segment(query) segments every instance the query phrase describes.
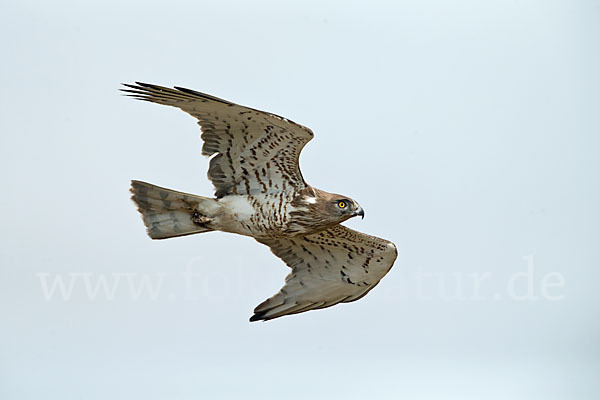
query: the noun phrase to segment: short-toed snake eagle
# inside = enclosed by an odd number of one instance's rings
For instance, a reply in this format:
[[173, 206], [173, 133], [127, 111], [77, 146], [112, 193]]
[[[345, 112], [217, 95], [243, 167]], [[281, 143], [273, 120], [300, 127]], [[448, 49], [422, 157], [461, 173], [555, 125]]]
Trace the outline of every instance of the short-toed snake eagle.
[[305, 182], [299, 167], [299, 152], [314, 135], [310, 129], [279, 116], [239, 105], [202, 93], [179, 87], [172, 88], [137, 82], [122, 90], [134, 98], [179, 108], [197, 119], [201, 128], [203, 141], [202, 154], [211, 157], [208, 176], [216, 188], [215, 199], [179, 192], [138, 181], [132, 181], [131, 192], [151, 239], [162, 239], [212, 231], [222, 231], [249, 236], [266, 245], [292, 269], [280, 291], [256, 307], [250, 321], [265, 320], [357, 300], [369, 292], [391, 268], [397, 256], [396, 248], [392, 242], [355, 231], [339, 224], [352, 217], [365, 215], [357, 202], [345, 196], [330, 193], [314, 188]]

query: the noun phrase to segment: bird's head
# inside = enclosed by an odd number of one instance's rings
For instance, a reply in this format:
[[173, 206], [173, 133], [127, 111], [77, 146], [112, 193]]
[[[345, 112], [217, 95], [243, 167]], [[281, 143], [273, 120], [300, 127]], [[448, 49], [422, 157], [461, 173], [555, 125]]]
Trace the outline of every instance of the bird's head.
[[360, 216], [364, 219], [364, 211], [360, 205], [354, 200], [346, 196], [330, 193], [311, 187], [309, 191], [301, 196], [301, 201], [295, 204], [306, 209], [307, 213], [299, 214], [306, 222], [315, 227], [325, 228], [325, 227], [338, 224], [356, 216]]
[[335, 198], [330, 202], [331, 213], [338, 216], [340, 223], [350, 218], [357, 216], [361, 216], [361, 218], [364, 218], [364, 211], [360, 205], [355, 201], [349, 198], [337, 195], [334, 195]]

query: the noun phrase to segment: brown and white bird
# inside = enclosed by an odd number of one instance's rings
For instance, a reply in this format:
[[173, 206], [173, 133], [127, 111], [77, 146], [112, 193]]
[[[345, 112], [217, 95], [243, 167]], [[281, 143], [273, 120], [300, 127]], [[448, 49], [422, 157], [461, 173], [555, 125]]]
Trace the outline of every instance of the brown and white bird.
[[239, 105], [202, 93], [179, 87], [173, 89], [137, 82], [122, 90], [132, 97], [160, 104], [177, 107], [196, 118], [201, 128], [203, 143], [202, 154], [211, 157], [208, 176], [216, 188], [215, 199], [174, 191], [138, 181], [132, 181], [131, 192], [151, 239], [161, 239], [213, 231], [222, 231], [249, 236], [266, 245], [292, 269], [280, 291], [256, 307], [250, 321], [265, 320], [360, 299], [375, 287], [392, 266], [397, 256], [397, 250], [392, 242], [352, 230], [339, 224], [355, 216], [364, 217], [364, 211], [357, 202], [345, 196], [329, 193], [312, 187], [304, 181], [299, 166], [299, 156], [302, 149], [314, 136], [310, 129], [279, 116]]

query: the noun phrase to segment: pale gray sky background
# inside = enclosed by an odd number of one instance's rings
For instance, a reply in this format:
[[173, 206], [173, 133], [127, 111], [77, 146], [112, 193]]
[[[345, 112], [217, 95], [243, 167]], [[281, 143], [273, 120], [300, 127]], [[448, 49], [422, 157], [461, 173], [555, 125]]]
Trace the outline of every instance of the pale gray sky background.
[[[0, 66], [0, 176], [3, 187], [0, 214], [0, 399], [196, 399], [229, 398], [588, 399], [600, 397], [600, 207], [600, 1], [205, 2], [5, 1], [0, 5], [2, 54]], [[379, 286], [361, 301], [264, 323], [248, 323], [253, 307], [278, 290], [289, 270], [263, 246], [248, 238], [218, 233], [151, 242], [128, 195], [129, 179], [141, 179], [173, 189], [207, 195], [211, 193], [196, 122], [180, 111], [123, 97], [117, 91], [120, 83], [136, 80], [188, 87], [291, 118], [312, 128], [317, 136], [302, 153], [301, 164], [306, 180], [314, 186], [354, 197], [366, 210], [366, 219], [349, 221], [348, 226], [395, 241], [400, 251], [395, 265]], [[186, 287], [185, 271], [196, 274]], [[107, 281], [110, 293], [95, 284]]]

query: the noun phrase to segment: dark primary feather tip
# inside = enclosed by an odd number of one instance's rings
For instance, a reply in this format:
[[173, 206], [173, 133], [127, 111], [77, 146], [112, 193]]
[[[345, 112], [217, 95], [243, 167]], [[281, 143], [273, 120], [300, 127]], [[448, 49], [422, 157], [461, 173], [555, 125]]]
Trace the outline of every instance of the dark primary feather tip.
[[158, 85], [152, 84], [136, 81], [136, 85], [138, 85], [137, 89], [148, 90], [148, 89], [163, 92], [168, 91], [172, 91], [172, 89]]
[[139, 90], [129, 89], [120, 89], [120, 91], [128, 93], [139, 94], [145, 94], [145, 93]]
[[[130, 89], [132, 89], [143, 92], [143, 93], [147, 93], [152, 90], [159, 91], [163, 91], [165, 88], [155, 85], [136, 81], [135, 84], [122, 83], [122, 85]], [[120, 89], [123, 90], [128, 90], [126, 89]]]
[[135, 81], [135, 84], [139, 86], [146, 87], [155, 88], [153, 87], [158, 87], [157, 85], [146, 83], [138, 81]]
[[[122, 86], [128, 87], [129, 88], [136, 89], [138, 90], [142, 88], [133, 84], [122, 83]], [[122, 88], [121, 90], [123, 90]]]
[[263, 316], [267, 313], [265, 312], [258, 312], [256, 313], [250, 317], [249, 321], [252, 322], [262, 321], [264, 322], [270, 319], [270, 318]]

